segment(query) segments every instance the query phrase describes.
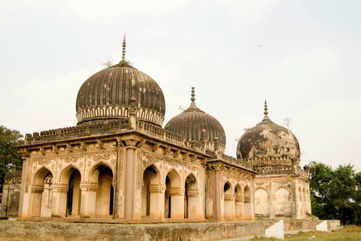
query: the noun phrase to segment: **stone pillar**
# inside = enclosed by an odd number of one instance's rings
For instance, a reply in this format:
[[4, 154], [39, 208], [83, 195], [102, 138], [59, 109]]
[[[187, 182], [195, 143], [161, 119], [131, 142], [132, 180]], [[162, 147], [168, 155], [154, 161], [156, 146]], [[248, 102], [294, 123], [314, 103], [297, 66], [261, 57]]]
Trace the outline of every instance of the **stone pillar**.
[[223, 183], [222, 178], [223, 180], [221, 173], [215, 169], [210, 169], [212, 170], [208, 170], [207, 181], [207, 192], [206, 194], [207, 198], [206, 217], [212, 219], [218, 220], [222, 220], [223, 216], [223, 190]]
[[41, 209], [40, 216], [43, 217], [51, 217], [51, 207], [52, 191], [51, 187], [49, 184], [45, 184], [44, 187], [44, 191], [42, 192], [41, 203]]
[[274, 217], [275, 219], [275, 208], [273, 203], [276, 203], [273, 201], [276, 201], [275, 193], [272, 186], [272, 181], [267, 181], [269, 182], [268, 189], [268, 198], [269, 206], [268, 204], [269, 214], [269, 218], [273, 219]]
[[243, 208], [242, 198], [241, 194], [237, 194], [235, 197], [235, 216], [237, 219], [241, 219], [241, 218], [243, 214], [242, 210]]
[[153, 219], [162, 219], [164, 215], [164, 187], [160, 184], [150, 184], [149, 188], [150, 194], [150, 217]]
[[0, 212], [0, 216], [5, 216], [7, 215], [6, 210], [7, 212], [9, 197], [8, 198], [9, 192], [9, 184], [4, 184], [3, 187], [2, 197], [0, 198], [2, 198], [0, 204], [1, 202], [0, 208], [1, 208]]
[[171, 204], [171, 218], [176, 219], [183, 219], [184, 217], [184, 189], [180, 187], [172, 187], [170, 188]]
[[[126, 153], [125, 168], [124, 166], [125, 172], [125, 196], [124, 201], [125, 218], [131, 220], [141, 219], [141, 204], [140, 206], [141, 199], [138, 200], [136, 196], [140, 196], [140, 192], [137, 187], [137, 169], [138, 164], [137, 155], [137, 146], [138, 140], [132, 139], [128, 139], [126, 142]], [[139, 210], [135, 209], [139, 206]]]
[[201, 207], [199, 197], [199, 193], [197, 189], [192, 189], [188, 190], [188, 210], [188, 218], [192, 219], [193, 218], [200, 218], [201, 216]]
[[233, 199], [233, 194], [231, 193], [225, 193], [224, 196], [224, 218], [227, 219], [233, 219], [234, 215], [233, 210], [234, 210], [233, 205], [234, 204]]
[[42, 195], [44, 188], [42, 185], [32, 185], [31, 188], [31, 216], [34, 217], [40, 217], [41, 212], [42, 200]]
[[99, 185], [95, 184], [83, 183], [84, 184], [80, 184], [81, 196], [80, 215], [82, 217], [95, 217], [96, 209], [96, 194], [97, 186]]
[[59, 217], [66, 217], [67, 194], [68, 189], [68, 185], [66, 184], [53, 184], [53, 197], [52, 212], [52, 216]]

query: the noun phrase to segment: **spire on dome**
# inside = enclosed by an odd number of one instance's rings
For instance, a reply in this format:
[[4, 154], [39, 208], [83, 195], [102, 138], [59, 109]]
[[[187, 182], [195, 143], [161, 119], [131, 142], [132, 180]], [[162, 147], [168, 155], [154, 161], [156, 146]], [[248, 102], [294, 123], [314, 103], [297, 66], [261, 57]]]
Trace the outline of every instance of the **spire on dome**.
[[269, 119], [268, 114], [268, 110], [267, 101], [265, 98], [264, 107], [264, 120], [268, 120]]
[[192, 87], [191, 98], [191, 102], [194, 103], [195, 103], [195, 87]]
[[125, 62], [126, 48], [126, 34], [124, 33], [122, 45], [122, 61]]

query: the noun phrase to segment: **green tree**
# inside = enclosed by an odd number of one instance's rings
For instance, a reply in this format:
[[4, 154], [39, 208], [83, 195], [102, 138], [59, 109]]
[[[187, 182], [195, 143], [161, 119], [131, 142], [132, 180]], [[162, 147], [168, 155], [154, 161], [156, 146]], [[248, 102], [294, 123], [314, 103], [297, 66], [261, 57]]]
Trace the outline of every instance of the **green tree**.
[[313, 214], [322, 219], [340, 219], [343, 224], [361, 224], [361, 173], [355, 173], [354, 169], [352, 165], [340, 165], [337, 169], [333, 170], [332, 168], [321, 163], [316, 163], [314, 162], [309, 165], [310, 177], [311, 201]]
[[21, 157], [16, 148], [17, 145], [19, 145], [23, 144], [23, 141], [22, 136], [19, 131], [15, 130], [10, 130], [3, 126], [0, 126], [0, 187], [2, 186], [4, 179], [5, 175], [11, 168], [20, 169], [21, 169], [22, 161]]

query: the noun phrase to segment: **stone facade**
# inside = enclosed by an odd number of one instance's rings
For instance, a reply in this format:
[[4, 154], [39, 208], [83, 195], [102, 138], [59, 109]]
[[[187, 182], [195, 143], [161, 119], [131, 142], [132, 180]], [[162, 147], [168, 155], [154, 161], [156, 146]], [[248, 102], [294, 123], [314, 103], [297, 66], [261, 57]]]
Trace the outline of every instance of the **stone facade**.
[[163, 220], [170, 219], [250, 219], [254, 219], [254, 182], [255, 172], [249, 167], [240, 165], [236, 160], [226, 155], [207, 152], [201, 148], [197, 148], [186, 142], [176, 144], [177, 140], [172, 138], [171, 134], [160, 128], [156, 129], [149, 129], [142, 125], [136, 125], [136, 129], [126, 128], [114, 132], [110, 131], [106, 135], [101, 129], [102, 135], [86, 135], [82, 138], [78, 137], [72, 138], [71, 133], [67, 133], [60, 139], [58, 135], [53, 136], [54, 141], [50, 141], [50, 135], [44, 135], [45, 142], [42, 135], [27, 136], [25, 145], [20, 148], [24, 158], [21, 193], [20, 212], [20, 217], [102, 217], [132, 220], [153, 219]]
[[[71, 127], [45, 131], [26, 135], [24, 145], [18, 148], [23, 158], [22, 180], [20, 191], [19, 216], [23, 218], [81, 218], [92, 219], [96, 218], [122, 220], [140, 222], [182, 220], [254, 220], [256, 216], [273, 218], [282, 217], [305, 218], [310, 213], [309, 190], [306, 172], [299, 167], [299, 148], [297, 140], [290, 131], [270, 121], [265, 110], [265, 120], [251, 131], [239, 142], [236, 159], [224, 154], [225, 142], [225, 133], [221, 124], [213, 117], [196, 107], [194, 88], [192, 89], [191, 104], [189, 108], [162, 127], [165, 111], [165, 102], [160, 87], [153, 79], [131, 66], [125, 61], [124, 56], [121, 62], [97, 73], [84, 82], [78, 94], [77, 105], [78, 125]], [[125, 52], [125, 41], [123, 47]]]

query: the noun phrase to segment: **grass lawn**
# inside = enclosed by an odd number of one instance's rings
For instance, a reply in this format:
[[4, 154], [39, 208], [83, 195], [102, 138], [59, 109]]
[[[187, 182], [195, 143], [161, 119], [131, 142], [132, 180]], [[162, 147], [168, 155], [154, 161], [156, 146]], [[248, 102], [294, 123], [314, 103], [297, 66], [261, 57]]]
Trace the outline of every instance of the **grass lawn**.
[[[361, 241], [361, 227], [357, 226], [347, 226], [339, 230], [331, 232], [314, 232], [300, 233], [296, 235], [286, 235], [285, 239], [283, 240], [288, 241], [309, 241], [307, 240], [314, 241]], [[278, 239], [256, 238], [258, 239], [252, 239], [252, 241], [269, 241], [273, 240], [275, 241], [280, 239]]]

